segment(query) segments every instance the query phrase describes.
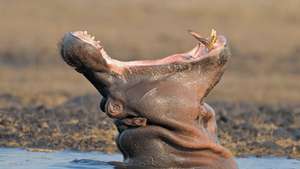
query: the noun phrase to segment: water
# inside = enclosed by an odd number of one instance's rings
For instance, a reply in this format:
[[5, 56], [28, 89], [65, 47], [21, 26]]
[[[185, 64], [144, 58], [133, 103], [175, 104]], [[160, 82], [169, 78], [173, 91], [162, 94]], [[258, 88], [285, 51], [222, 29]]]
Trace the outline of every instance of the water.
[[[106, 154], [98, 152], [87, 152], [65, 151], [60, 151], [51, 153], [37, 152], [30, 152], [22, 149], [10, 148], [0, 148], [0, 169], [113, 169], [116, 167], [106, 162], [111, 161], [122, 161], [122, 156], [119, 154]], [[251, 157], [246, 158], [236, 158], [240, 169], [300, 169], [300, 162], [299, 160], [283, 158], [267, 157], [261, 158]]]

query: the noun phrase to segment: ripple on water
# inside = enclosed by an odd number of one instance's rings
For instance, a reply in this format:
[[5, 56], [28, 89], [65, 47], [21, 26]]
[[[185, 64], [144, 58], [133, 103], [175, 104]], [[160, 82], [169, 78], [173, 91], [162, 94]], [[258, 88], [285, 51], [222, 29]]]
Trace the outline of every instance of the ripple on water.
[[[29, 152], [25, 150], [21, 149], [11, 148], [0, 148], [0, 169], [112, 169], [116, 168], [112, 164], [106, 162], [113, 161], [121, 161], [123, 157], [119, 154], [105, 154], [98, 152], [87, 152], [65, 151], [59, 151], [50, 153], [42, 152]], [[238, 166], [239, 164], [240, 169], [300, 169], [300, 161], [293, 159], [270, 157], [248, 157], [246, 158], [237, 158]], [[121, 163], [114, 163], [121, 167]]]

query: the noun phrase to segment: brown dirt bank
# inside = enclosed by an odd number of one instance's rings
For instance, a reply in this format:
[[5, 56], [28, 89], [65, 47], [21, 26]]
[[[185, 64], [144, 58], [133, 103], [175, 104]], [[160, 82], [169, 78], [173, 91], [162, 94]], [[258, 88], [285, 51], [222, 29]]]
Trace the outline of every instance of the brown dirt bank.
[[[72, 149], [88, 151], [93, 150], [108, 152], [116, 152], [117, 150], [114, 140], [116, 132], [111, 120], [101, 113], [98, 107], [100, 97], [96, 95], [87, 95], [74, 98], [59, 106], [52, 108], [47, 107], [43, 105], [30, 104], [25, 106], [21, 104], [20, 98], [7, 94], [0, 94], [0, 146], [9, 147], [25, 147], [59, 149]], [[264, 155], [287, 156], [295, 158], [300, 158], [300, 105], [263, 105], [247, 103], [242, 102], [238, 103], [219, 101], [209, 102], [216, 110], [221, 143], [232, 150], [237, 156], [252, 155]]]

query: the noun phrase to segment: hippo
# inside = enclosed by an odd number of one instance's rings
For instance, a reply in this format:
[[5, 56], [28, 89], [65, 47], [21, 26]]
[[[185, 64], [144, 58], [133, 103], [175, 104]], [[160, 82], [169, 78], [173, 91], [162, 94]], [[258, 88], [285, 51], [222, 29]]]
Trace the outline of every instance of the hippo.
[[103, 97], [99, 107], [113, 120], [119, 132], [115, 142], [124, 158], [124, 163], [130, 166], [161, 168], [188, 168], [211, 169], [237, 169], [237, 165], [231, 152], [219, 144], [217, 137], [217, 127], [214, 110], [203, 101], [221, 78], [231, 55], [226, 38], [213, 30], [209, 38], [205, 38], [192, 31], [188, 31], [197, 41], [196, 46], [188, 52], [176, 54], [159, 59], [128, 61], [121, 61], [111, 58], [106, 52], [101, 42], [85, 31], [70, 32], [65, 34], [60, 44], [60, 52], [63, 60], [90, 81], [91, 83]]

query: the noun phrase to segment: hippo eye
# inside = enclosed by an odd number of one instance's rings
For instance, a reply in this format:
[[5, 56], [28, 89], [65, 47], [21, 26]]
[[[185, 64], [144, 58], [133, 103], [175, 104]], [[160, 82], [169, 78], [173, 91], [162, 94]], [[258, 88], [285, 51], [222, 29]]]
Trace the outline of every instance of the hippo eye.
[[122, 110], [122, 104], [119, 103], [121, 102], [114, 101], [110, 101], [108, 104], [108, 110], [112, 112], [121, 112]]
[[106, 112], [109, 116], [113, 117], [117, 117], [122, 115], [123, 113], [123, 106], [121, 102], [119, 101], [109, 99], [106, 104]]

